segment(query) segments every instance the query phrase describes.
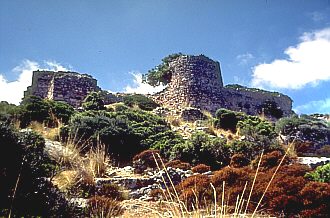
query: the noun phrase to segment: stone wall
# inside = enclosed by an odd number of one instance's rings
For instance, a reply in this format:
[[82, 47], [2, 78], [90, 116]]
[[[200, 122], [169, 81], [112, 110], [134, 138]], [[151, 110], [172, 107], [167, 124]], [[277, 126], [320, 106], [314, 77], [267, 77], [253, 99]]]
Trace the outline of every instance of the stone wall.
[[283, 111], [285, 116], [286, 116], [292, 113], [292, 101], [288, 96], [278, 93], [269, 92], [261, 90], [244, 88], [236, 89], [223, 87], [223, 83], [221, 75], [220, 66], [219, 62], [214, 61], [202, 55], [198, 56], [189, 56], [185, 55], [177, 58], [169, 64], [172, 75], [171, 81], [164, 90], [152, 96], [155, 101], [163, 106], [177, 111], [181, 111], [186, 107], [193, 107], [213, 113], [220, 108], [225, 108], [237, 111], [242, 111], [252, 115], [257, 115], [258, 107], [266, 101], [274, 101], [277, 105]]
[[66, 102], [76, 108], [81, 106], [82, 102], [89, 93], [94, 91], [98, 91], [102, 90], [97, 86], [97, 81], [89, 75], [85, 74], [81, 74], [74, 72], [66, 72], [58, 71], [60, 72], [46, 71], [34, 71], [33, 74], [32, 84], [27, 90], [24, 94], [25, 97], [29, 95], [33, 95], [38, 96], [45, 99], [49, 99], [58, 101], [62, 101]]

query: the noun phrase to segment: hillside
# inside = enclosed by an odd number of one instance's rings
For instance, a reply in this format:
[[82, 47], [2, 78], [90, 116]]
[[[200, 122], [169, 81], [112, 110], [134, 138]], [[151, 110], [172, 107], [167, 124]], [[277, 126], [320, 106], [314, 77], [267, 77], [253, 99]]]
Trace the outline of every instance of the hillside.
[[[3, 150], [0, 154], [0, 206], [0, 216], [83, 217], [111, 217], [115, 216], [130, 217], [219, 217], [232, 216], [255, 217], [283, 216], [288, 217], [328, 217], [330, 209], [330, 130], [329, 115], [297, 115], [292, 112], [292, 100], [283, 94], [248, 88], [237, 85], [223, 86], [219, 64], [204, 56], [172, 55], [144, 76], [146, 81], [151, 84], [167, 83], [165, 91], [151, 95], [127, 94], [113, 94], [102, 91], [91, 76], [70, 72], [52, 72], [34, 71], [32, 84], [25, 93], [25, 98], [18, 107], [4, 102], [0, 102], [0, 140]], [[306, 157], [317, 161], [313, 164], [305, 164]]]

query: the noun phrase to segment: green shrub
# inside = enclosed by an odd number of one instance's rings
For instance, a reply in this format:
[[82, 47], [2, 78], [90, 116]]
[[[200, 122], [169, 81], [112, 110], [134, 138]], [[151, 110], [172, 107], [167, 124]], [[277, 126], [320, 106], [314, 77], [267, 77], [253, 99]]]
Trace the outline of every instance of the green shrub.
[[22, 128], [24, 128], [29, 125], [33, 120], [40, 123], [44, 123], [49, 126], [53, 126], [58, 124], [58, 122], [67, 123], [72, 115], [73, 115], [74, 111], [73, 107], [67, 104], [67, 103], [41, 99], [40, 97], [34, 96], [29, 96], [23, 100], [20, 106], [20, 113], [19, 118], [21, 123], [20, 124]]
[[218, 138], [210, 138], [208, 134], [201, 132], [193, 134], [190, 140], [188, 140], [184, 143], [179, 144], [175, 146], [171, 149], [171, 159], [179, 159], [185, 162], [192, 163], [190, 164], [196, 165], [202, 163], [208, 165], [213, 169], [216, 169], [227, 164], [230, 157], [229, 148], [226, 143], [226, 140]]
[[92, 92], [87, 95], [82, 104], [82, 107], [86, 110], [104, 110], [106, 109], [104, 105], [104, 101], [103, 100], [100, 92]]
[[19, 107], [13, 104], [9, 104], [9, 103], [5, 101], [1, 101], [0, 104], [0, 120], [4, 121], [8, 120], [9, 121], [13, 121], [13, 120], [18, 118], [19, 112]]
[[[39, 135], [31, 131], [20, 132], [16, 132], [8, 123], [0, 122], [0, 138], [1, 146], [4, 152], [0, 152], [0, 185], [1, 189], [0, 196], [0, 211], [7, 211], [10, 207], [13, 193], [16, 182], [18, 182], [14, 200], [12, 214], [17, 217], [26, 216], [46, 216], [44, 217], [64, 215], [67, 217], [71, 210], [70, 206], [63, 196], [50, 183], [42, 178], [51, 176], [55, 168], [55, 163], [48, 158], [44, 153], [44, 139]], [[9, 214], [0, 214], [0, 216], [6, 216]]]
[[128, 107], [132, 107], [136, 105], [140, 108], [140, 109], [150, 111], [158, 107], [160, 105], [158, 104], [149, 98], [143, 95], [139, 94], [134, 94], [132, 95], [128, 95], [123, 98], [125, 105], [130, 106]]
[[160, 117], [151, 113], [136, 109], [128, 109], [126, 110], [113, 112], [99, 111], [93, 111], [78, 113], [74, 116], [72, 118], [67, 128], [68, 131], [63, 131], [63, 133], [74, 136], [77, 143], [87, 141], [91, 146], [95, 146], [100, 142], [104, 144], [109, 148], [108, 152], [115, 158], [121, 160], [130, 161], [134, 155], [146, 149], [160, 147], [166, 147], [169, 145], [160, 145], [161, 142], [169, 142], [169, 138], [174, 135], [170, 132], [170, 128], [166, 121]]
[[325, 182], [330, 183], [330, 163], [329, 163], [322, 166], [317, 167], [313, 172], [306, 173], [305, 177], [314, 181], [319, 182]]
[[217, 128], [219, 128], [232, 131], [232, 132], [236, 132], [237, 127], [236, 129], [237, 123], [241, 120], [243, 120], [246, 116], [245, 114], [238, 112], [236, 112], [222, 108], [216, 111], [215, 118], [214, 126]]

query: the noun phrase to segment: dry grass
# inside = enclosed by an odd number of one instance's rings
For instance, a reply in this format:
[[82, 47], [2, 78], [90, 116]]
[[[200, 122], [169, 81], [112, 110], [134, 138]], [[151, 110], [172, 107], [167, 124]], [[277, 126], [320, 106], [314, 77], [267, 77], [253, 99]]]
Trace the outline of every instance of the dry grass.
[[78, 172], [74, 170], [65, 170], [61, 172], [60, 172], [56, 175], [53, 177], [52, 181], [54, 185], [58, 187], [61, 191], [66, 191], [68, 190], [75, 185], [76, 185], [79, 177], [78, 174]]
[[88, 153], [84, 156], [82, 156], [82, 147], [77, 144], [74, 139], [69, 139], [67, 143], [57, 152], [54, 158], [64, 170], [56, 175], [53, 180], [54, 184], [58, 186], [62, 190], [67, 190], [79, 184], [91, 186], [95, 186], [95, 178], [104, 176], [108, 167], [109, 167], [110, 160], [107, 154], [107, 150], [105, 146], [99, 143], [95, 148], [90, 149]]
[[[199, 208], [199, 203], [192, 205], [193, 210], [188, 210], [186, 205], [180, 198], [175, 186], [173, 184], [163, 162], [161, 167], [157, 164], [158, 170], [161, 170], [161, 168], [165, 171], [168, 178], [162, 178], [163, 182], [165, 185], [165, 189], [162, 189], [164, 201], [161, 202], [166, 206], [163, 206], [164, 213], [158, 214], [160, 218], [161, 217], [219, 217], [269, 217], [271, 216], [260, 216], [259, 206], [261, 205], [262, 201], [279, 169], [291, 148], [292, 144], [290, 144], [287, 149], [285, 153], [273, 174], [255, 208], [251, 213], [248, 213], [248, 209], [255, 184], [259, 171], [259, 169], [263, 154], [261, 154], [256, 171], [252, 184], [248, 184], [248, 182], [246, 182], [242, 193], [238, 194], [237, 196], [235, 205], [228, 205], [228, 197], [226, 197], [226, 185], [224, 180], [222, 184], [222, 189], [221, 193], [217, 193], [216, 189], [211, 182], [210, 185], [213, 191], [213, 205], [208, 205], [204, 208]], [[170, 187], [166, 185], [165, 179], [169, 179], [171, 183]], [[249, 188], [250, 192], [246, 194], [247, 186], [252, 186]], [[196, 198], [196, 202], [198, 202], [197, 194], [192, 190]], [[149, 208], [150, 211], [155, 211], [155, 208]], [[217, 203], [217, 199], [220, 197], [221, 201]], [[234, 212], [229, 213], [229, 209]], [[161, 158], [159, 154], [157, 158]], [[166, 214], [170, 216], [167, 216], [161, 214]], [[156, 161], [156, 157], [154, 157], [155, 161]]]
[[94, 177], [101, 177], [105, 175], [106, 170], [109, 166], [110, 160], [107, 154], [107, 150], [105, 145], [104, 144], [100, 144], [95, 148], [93, 148], [87, 153], [85, 163], [87, 166], [91, 171], [92, 172]]
[[50, 140], [54, 140], [58, 139], [59, 135], [60, 127], [61, 129], [61, 124], [57, 125], [56, 127], [52, 128], [47, 127], [46, 125], [35, 121], [32, 121], [28, 127], [29, 128], [35, 131], [40, 134], [45, 138]]

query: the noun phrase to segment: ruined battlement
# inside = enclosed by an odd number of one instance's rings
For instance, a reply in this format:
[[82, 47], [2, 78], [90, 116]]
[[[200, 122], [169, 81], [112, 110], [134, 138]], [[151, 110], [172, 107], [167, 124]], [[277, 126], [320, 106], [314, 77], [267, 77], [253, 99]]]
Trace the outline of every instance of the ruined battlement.
[[[181, 55], [169, 62], [169, 69], [171, 73], [171, 80], [167, 87], [162, 91], [151, 96], [157, 103], [174, 111], [180, 112], [187, 107], [193, 107], [213, 113], [220, 108], [225, 108], [236, 111], [241, 111], [251, 115], [257, 115], [260, 111], [260, 106], [266, 102], [274, 102], [277, 107], [283, 111], [283, 115], [288, 117], [292, 112], [292, 101], [288, 96], [278, 93], [235, 85], [223, 86], [220, 63], [209, 58], [203, 55], [196, 56], [188, 55]], [[24, 94], [24, 96], [33, 95], [48, 99], [67, 102], [76, 108], [80, 107], [84, 99], [90, 92], [97, 91], [101, 91], [105, 104], [109, 104], [120, 101], [121, 97], [102, 90], [97, 85], [97, 80], [90, 75], [73, 72], [34, 71], [32, 84]]]
[[267, 101], [275, 102], [278, 107], [283, 111], [283, 115], [286, 116], [292, 113], [292, 100], [287, 96], [279, 93], [275, 93], [257, 89], [253, 89], [240, 86], [232, 86], [224, 87], [222, 79], [220, 66], [219, 62], [211, 60], [203, 55], [195, 56], [187, 55], [183, 55], [173, 60], [169, 64], [169, 68], [172, 74], [171, 81], [166, 88], [162, 91], [153, 95], [153, 99], [160, 104], [171, 109], [179, 111], [186, 107], [193, 107], [209, 111], [213, 113], [220, 108], [225, 108], [236, 111], [241, 111], [251, 115], [257, 115], [259, 107]]
[[102, 90], [97, 86], [97, 80], [91, 76], [86, 74], [80, 74], [76, 72], [67, 72], [61, 71], [57, 72], [49, 71], [34, 71], [33, 74], [32, 85], [28, 87], [27, 91], [24, 92], [24, 97], [31, 95], [38, 96], [45, 99], [49, 99], [58, 101], [62, 101], [66, 102], [76, 108], [81, 106], [82, 102], [89, 93], [94, 91], [98, 91]]

